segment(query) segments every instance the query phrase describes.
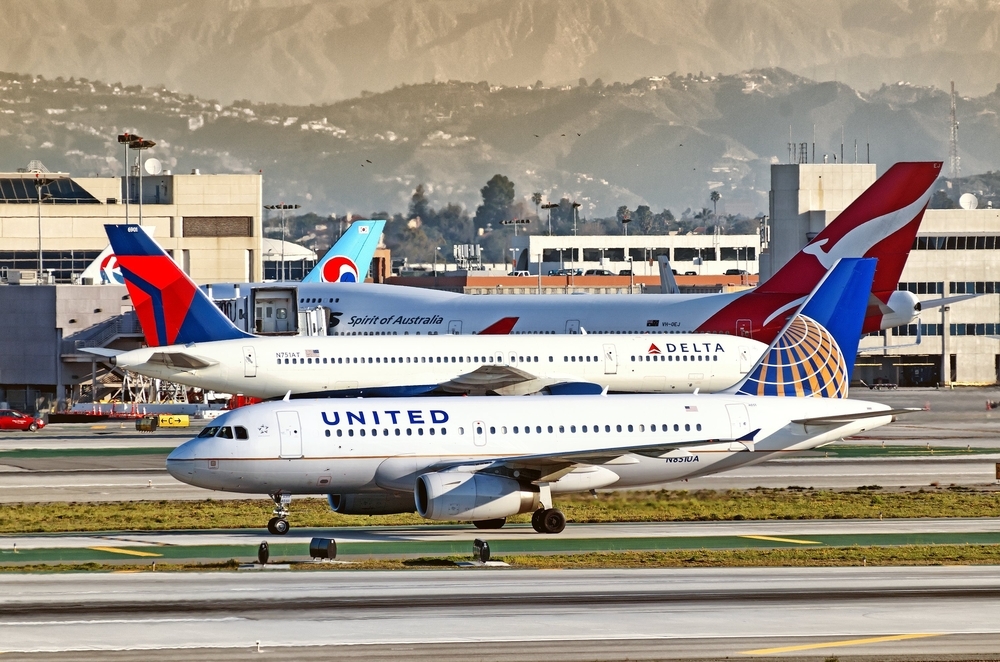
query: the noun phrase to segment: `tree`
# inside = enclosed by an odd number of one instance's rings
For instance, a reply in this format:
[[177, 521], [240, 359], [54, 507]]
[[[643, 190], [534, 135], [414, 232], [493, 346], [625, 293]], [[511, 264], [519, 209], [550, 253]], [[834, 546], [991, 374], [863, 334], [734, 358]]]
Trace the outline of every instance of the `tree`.
[[721, 199], [721, 195], [717, 190], [713, 190], [710, 195], [710, 199], [713, 204], [713, 216], [717, 215], [717, 202]]
[[536, 216], [538, 216], [539, 211], [539, 207], [541, 203], [543, 198], [541, 192], [536, 192], [532, 194], [531, 199], [533, 203], [536, 208]]
[[616, 217], [619, 223], [625, 222], [625, 219], [630, 219], [631, 213], [628, 207], [623, 205], [618, 208], [616, 213]]
[[641, 205], [636, 208], [633, 221], [635, 221], [639, 230], [643, 234], [652, 234], [655, 223], [655, 217], [648, 205]]
[[481, 190], [483, 204], [477, 207], [474, 221], [477, 228], [485, 228], [489, 223], [498, 226], [500, 221], [509, 218], [515, 195], [515, 186], [507, 177], [499, 174], [493, 176]]
[[409, 207], [409, 218], [415, 218], [419, 217], [424, 221], [429, 220], [430, 214], [430, 209], [429, 202], [426, 196], [425, 189], [423, 184], [419, 184], [414, 191], [411, 197], [411, 201]]

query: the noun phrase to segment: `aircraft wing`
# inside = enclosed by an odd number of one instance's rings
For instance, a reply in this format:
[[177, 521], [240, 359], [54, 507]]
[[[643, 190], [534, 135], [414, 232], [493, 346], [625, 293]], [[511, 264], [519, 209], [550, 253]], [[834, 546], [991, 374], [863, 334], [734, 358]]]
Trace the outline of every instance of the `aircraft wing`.
[[217, 365], [218, 361], [211, 360], [196, 356], [183, 352], [154, 352], [147, 361], [147, 363], [160, 364], [170, 368], [175, 368], [185, 370], [192, 370]]
[[439, 468], [438, 471], [463, 471], [508, 474], [516, 471], [536, 482], [552, 482], [580, 466], [589, 466], [605, 464], [628, 454], [636, 454], [654, 458], [664, 456], [673, 451], [690, 447], [703, 447], [728, 449], [733, 440], [702, 440], [684, 441], [572, 451], [504, 457], [472, 465], [465, 463]]
[[437, 391], [449, 394], [458, 394], [481, 395], [491, 394], [506, 395], [525, 395], [544, 392], [555, 395], [568, 394], [600, 394], [604, 388], [596, 383], [581, 381], [577, 379], [552, 377], [540, 378], [528, 372], [510, 366], [494, 365], [484, 365], [473, 371], [459, 376], [438, 386]]
[[110, 358], [123, 353], [123, 350], [97, 347], [82, 347], [79, 351], [92, 354], [106, 358]]
[[440, 385], [438, 389], [447, 394], [461, 394], [482, 395], [502, 389], [532, 381], [538, 378], [534, 375], [510, 366], [494, 365], [484, 365], [471, 372], [466, 373]]

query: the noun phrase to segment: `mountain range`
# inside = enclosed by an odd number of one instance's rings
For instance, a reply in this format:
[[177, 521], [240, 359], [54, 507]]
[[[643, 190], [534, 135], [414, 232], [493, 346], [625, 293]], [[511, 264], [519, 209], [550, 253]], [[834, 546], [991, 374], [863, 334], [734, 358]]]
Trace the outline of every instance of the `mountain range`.
[[34, 73], [48, 77], [83, 77], [130, 85], [163, 86], [227, 104], [238, 98], [301, 105], [328, 103], [406, 85], [454, 80], [489, 81], [495, 85], [576, 84], [579, 78], [624, 81], [672, 73], [714, 75], [776, 67], [816, 80], [834, 80], [866, 92], [898, 80], [946, 89], [952, 80], [965, 95], [990, 93], [1000, 78], [1000, 6], [997, 0], [595, 0], [159, 0], [34, 0], [6, 3], [0, 15], [0, 70]]
[[[38, 158], [50, 169], [78, 175], [111, 176], [123, 172], [117, 134], [127, 130], [158, 142], [148, 153], [176, 172], [263, 172], [265, 202], [297, 203], [320, 214], [405, 211], [415, 186], [423, 183], [432, 206], [456, 202], [473, 211], [480, 200], [479, 189], [497, 172], [514, 181], [517, 198], [526, 202], [536, 190], [548, 200], [579, 200], [583, 217], [613, 216], [619, 206], [649, 205], [654, 210], [710, 207], [710, 192], [720, 192], [719, 213], [766, 213], [770, 164], [790, 161], [789, 143], [816, 144], [816, 160], [873, 161], [882, 172], [896, 160], [946, 159], [948, 153], [950, 94], [936, 88], [897, 83], [866, 93], [838, 82], [819, 82], [774, 67], [721, 76], [675, 75], [644, 77], [629, 83], [591, 81], [562, 86], [509, 86], [483, 82], [447, 82], [406, 85], [329, 104], [297, 105], [243, 101], [226, 104], [162, 87], [132, 86], [86, 79], [0, 73], [0, 170], [10, 171]], [[1000, 166], [1000, 90], [982, 96], [957, 98], [962, 172], [984, 173]]]

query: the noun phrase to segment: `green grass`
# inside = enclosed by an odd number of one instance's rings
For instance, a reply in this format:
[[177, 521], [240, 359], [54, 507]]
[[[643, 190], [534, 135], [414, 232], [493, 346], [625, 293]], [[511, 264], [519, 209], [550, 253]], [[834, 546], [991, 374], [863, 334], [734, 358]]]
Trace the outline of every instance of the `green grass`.
[[[845, 547], [715, 550], [636, 551], [554, 555], [494, 555], [493, 560], [504, 561], [514, 568], [561, 569], [605, 568], [774, 567], [823, 567], [965, 565], [1000, 565], [1000, 545], [910, 545], [893, 547], [859, 546]], [[0, 572], [149, 572], [234, 571], [240, 563], [231, 559], [227, 561], [202, 563], [136, 563], [114, 564], [107, 563], [0, 565]], [[292, 570], [314, 570], [333, 571], [427, 569], [454, 568], [457, 561], [468, 561], [469, 557], [450, 556], [437, 558], [399, 559], [372, 559], [342, 564], [316, 564], [299, 562], [295, 559], [272, 558], [273, 563], [292, 562]]]
[[15, 459], [56, 458], [63, 457], [99, 457], [114, 456], [167, 455], [175, 449], [171, 447], [150, 448], [134, 447], [116, 448], [111, 446], [104, 448], [71, 448], [47, 449], [41, 448], [8, 450], [0, 451], [0, 463], [4, 460]]
[[[848, 519], [936, 517], [995, 517], [1000, 515], [1000, 491], [947, 488], [884, 492], [876, 485], [852, 491], [832, 491], [803, 488], [778, 489], [629, 492], [602, 494], [598, 499], [585, 495], [561, 497], [555, 502], [571, 522], [607, 522]], [[7, 504], [0, 508], [0, 534], [88, 531], [262, 528], [270, 516], [272, 505], [269, 499], [244, 500], [160, 501]], [[292, 502], [290, 521], [294, 527], [409, 526], [431, 523], [414, 514], [379, 516], [344, 516], [331, 512], [323, 500], [303, 498]], [[510, 522], [528, 522], [530, 516], [520, 515]]]

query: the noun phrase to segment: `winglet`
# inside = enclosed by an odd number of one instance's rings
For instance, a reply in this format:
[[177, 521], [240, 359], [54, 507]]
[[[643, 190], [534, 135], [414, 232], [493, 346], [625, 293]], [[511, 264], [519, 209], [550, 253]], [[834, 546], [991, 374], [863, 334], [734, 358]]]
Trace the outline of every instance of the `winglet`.
[[478, 335], [506, 335], [510, 334], [519, 318], [517, 317], [504, 317], [479, 332]]

